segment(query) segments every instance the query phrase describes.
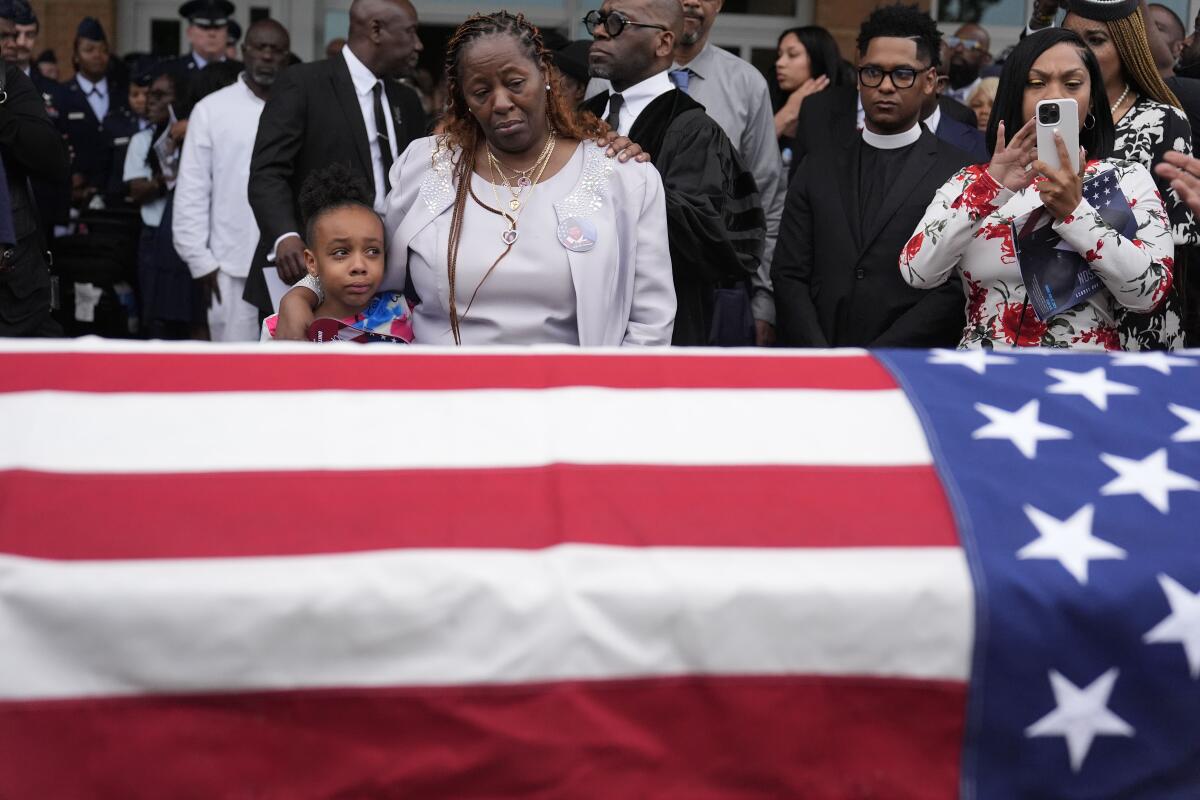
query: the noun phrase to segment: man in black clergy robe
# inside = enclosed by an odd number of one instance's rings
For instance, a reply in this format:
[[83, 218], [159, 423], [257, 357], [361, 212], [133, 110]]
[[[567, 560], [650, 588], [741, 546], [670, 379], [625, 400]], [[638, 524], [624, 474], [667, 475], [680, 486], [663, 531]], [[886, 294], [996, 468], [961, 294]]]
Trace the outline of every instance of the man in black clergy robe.
[[683, 30], [682, 8], [678, 0], [606, 0], [599, 12], [591, 12], [585, 20], [591, 25], [594, 40], [588, 55], [592, 76], [609, 79], [613, 90], [590, 98], [585, 107], [605, 120], [618, 133], [626, 135], [648, 152], [663, 179], [677, 308], [672, 345], [754, 344], [754, 324], [750, 310], [748, 282], [760, 263], [765, 231], [765, 220], [754, 181], [720, 126], [705, 113], [704, 107], [675, 87], [669, 76], [675, 41]]
[[931, 133], [920, 124], [923, 101], [935, 88], [940, 35], [932, 18], [913, 7], [896, 5], [877, 8], [863, 24], [858, 39], [858, 81], [866, 117], [862, 134], [811, 148], [789, 187], [772, 269], [776, 297], [779, 344], [790, 346], [952, 347], [959, 341], [964, 324], [965, 298], [957, 280], [932, 291], [913, 290], [901, 279], [898, 258], [936, 192], [959, 169], [973, 162], [970, 156]]
[[278, 266], [280, 277], [292, 284], [305, 274], [298, 196], [308, 174], [335, 161], [357, 170], [373, 189], [375, 211], [385, 212], [390, 167], [412, 140], [425, 136], [427, 121], [418, 95], [395, 79], [410, 72], [422, 47], [417, 35], [417, 14], [409, 0], [353, 0], [348, 41], [341, 51], [322, 61], [292, 66], [281, 74], [261, 115], [251, 163], [247, 195], [260, 230], [260, 241], [248, 275], [244, 298], [268, 315], [272, 308], [262, 268], [269, 264]]

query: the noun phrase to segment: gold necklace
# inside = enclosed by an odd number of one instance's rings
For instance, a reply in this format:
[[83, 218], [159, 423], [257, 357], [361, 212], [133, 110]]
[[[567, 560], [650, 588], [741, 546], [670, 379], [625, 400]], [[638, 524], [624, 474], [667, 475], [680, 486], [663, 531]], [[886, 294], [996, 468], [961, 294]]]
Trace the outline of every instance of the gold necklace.
[[517, 177], [515, 189], [511, 183], [505, 171], [507, 167], [494, 155], [489, 146], [485, 146], [490, 168], [493, 172], [493, 187], [495, 174], [499, 172], [503, 184], [509, 192], [511, 198], [508, 204], [511, 211], [518, 212], [521, 207], [521, 195], [526, 189], [531, 187], [534, 181], [529, 176], [537, 169], [539, 176], [544, 168], [553, 152], [556, 138], [552, 131], [548, 136], [545, 146], [532, 166], [524, 170], [514, 170], [514, 177]]
[[[501, 232], [500, 238], [506, 246], [511, 247], [516, 241], [518, 237], [517, 224], [524, 207], [515, 196], [514, 201], [509, 203], [514, 213], [513, 216], [506, 212], [500, 212], [508, 224], [507, 228]], [[529, 183], [530, 198], [549, 163], [552, 150], [543, 150], [545, 158], [539, 157], [539, 162], [535, 162], [536, 167], [540, 161], [540, 167], [535, 175]], [[501, 206], [500, 197], [495, 180], [498, 163], [488, 148], [489, 168], [491, 175], [491, 185], [497, 206]], [[553, 133], [550, 140], [553, 142]], [[503, 182], [508, 186], [507, 180]], [[501, 169], [501, 177], [504, 177]]]

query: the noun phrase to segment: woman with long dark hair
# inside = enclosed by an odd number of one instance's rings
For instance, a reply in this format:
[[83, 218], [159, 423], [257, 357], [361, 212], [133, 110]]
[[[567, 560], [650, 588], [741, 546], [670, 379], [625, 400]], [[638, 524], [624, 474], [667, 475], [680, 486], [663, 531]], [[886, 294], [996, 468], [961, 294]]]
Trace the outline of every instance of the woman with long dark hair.
[[[1158, 73], [1150, 48], [1145, 21], [1137, 0], [1098, 3], [1093, 0], [1072, 0], [1062, 26], [1079, 34], [1097, 59], [1115, 126], [1114, 157], [1137, 162], [1152, 170], [1171, 148], [1189, 155], [1192, 147], [1192, 130], [1180, 102]], [[1179, 273], [1163, 305], [1153, 314], [1145, 315], [1118, 309], [1117, 320], [1123, 350], [1183, 348], [1183, 275]], [[1200, 244], [1200, 232], [1189, 209], [1164, 179], [1156, 178], [1163, 197], [1176, 246]]]
[[776, 82], [784, 99], [775, 116], [776, 136], [784, 141], [795, 136], [797, 124], [804, 99], [831, 86], [841, 86], [851, 81], [848, 69], [842, 59], [835, 40], [827, 30], [818, 26], [804, 26], [786, 29], [777, 40]]
[[[1111, 159], [1114, 137], [1111, 109], [1098, 62], [1077, 33], [1054, 28], [1023, 39], [1005, 62], [987, 135], [992, 162], [964, 168], [941, 188], [899, 259], [902, 277], [915, 288], [935, 288], [958, 272], [967, 300], [967, 323], [959, 347], [1034, 346], [1063, 348], [1120, 349], [1114, 313], [1121, 307], [1144, 313], [1158, 306], [1171, 286], [1174, 248], [1164, 208], [1151, 175], [1140, 163]], [[1097, 292], [1041, 321], [1030, 308], [1014, 245], [1013, 221], [1032, 228], [1047, 215], [1064, 245], [1082, 256], [1102, 284]], [[1077, 125], [1084, 154], [1078, 175], [1072, 168], [1061, 136], [1056, 139], [1062, 168], [1054, 169], [1038, 159], [1034, 116], [1039, 100], [1075, 99], [1079, 118], [1060, 123]], [[1124, 196], [1135, 222], [1134, 238], [1128, 239], [1107, 223], [1083, 195], [1083, 182], [1101, 174], [1111, 178]]]

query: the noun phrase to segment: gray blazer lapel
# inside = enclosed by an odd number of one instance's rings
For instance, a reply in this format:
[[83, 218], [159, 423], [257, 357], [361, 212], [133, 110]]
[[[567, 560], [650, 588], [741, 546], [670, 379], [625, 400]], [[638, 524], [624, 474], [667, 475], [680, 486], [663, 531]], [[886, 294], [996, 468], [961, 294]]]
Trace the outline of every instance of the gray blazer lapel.
[[[604, 326], [607, 318], [603, 307], [595, 308], [587, 302], [618, 303], [617, 271], [601, 268], [605, 261], [596, 256], [597, 251], [602, 254], [617, 246], [617, 242], [595, 242], [590, 250], [579, 252], [566, 249], [576, 295], [577, 325], [581, 346], [591, 346], [605, 342]], [[571, 193], [554, 204], [558, 225], [558, 239], [562, 241], [567, 223], [573, 218], [590, 220], [598, 230], [602, 227], [597, 222], [609, 192], [609, 184], [616, 160], [607, 158], [601, 148], [584, 146], [584, 164], [581, 177]]]

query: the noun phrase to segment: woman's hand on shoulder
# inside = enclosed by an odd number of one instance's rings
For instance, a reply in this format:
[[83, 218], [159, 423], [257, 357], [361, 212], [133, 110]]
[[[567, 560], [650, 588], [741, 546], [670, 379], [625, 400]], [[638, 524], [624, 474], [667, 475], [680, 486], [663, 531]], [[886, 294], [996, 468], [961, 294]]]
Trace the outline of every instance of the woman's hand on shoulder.
[[987, 171], [997, 183], [1013, 192], [1018, 192], [1027, 187], [1034, 176], [1029, 168], [1036, 158], [1036, 144], [1035, 121], [1033, 117], [1006, 143], [1004, 121], [999, 122], [995, 150]]
[[595, 141], [599, 145], [606, 148], [606, 157], [615, 158], [622, 163], [632, 159], [640, 163], [650, 162], [651, 156], [627, 136], [619, 135], [616, 131], [610, 130], [605, 134], [597, 137]]

